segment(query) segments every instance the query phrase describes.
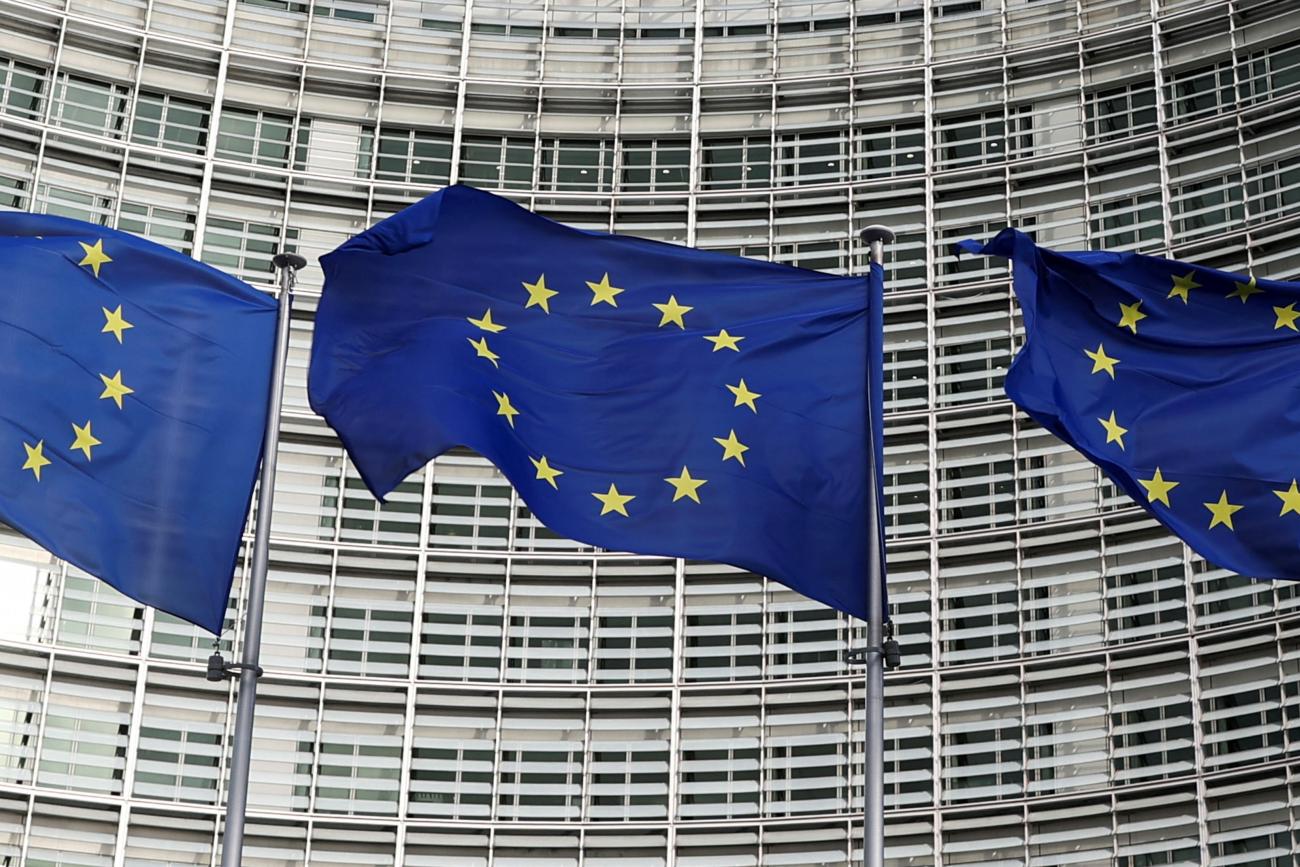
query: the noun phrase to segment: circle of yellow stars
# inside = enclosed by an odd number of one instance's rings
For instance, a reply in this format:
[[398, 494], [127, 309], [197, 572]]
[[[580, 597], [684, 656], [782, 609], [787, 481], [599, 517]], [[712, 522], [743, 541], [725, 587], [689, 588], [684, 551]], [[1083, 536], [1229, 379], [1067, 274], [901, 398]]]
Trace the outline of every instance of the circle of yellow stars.
[[[476, 357], [484, 359], [500, 370], [501, 356], [489, 346], [489, 337], [507, 330], [507, 326], [495, 320], [490, 306], [478, 317], [469, 316], [466, 320], [483, 334], [478, 337], [467, 337]], [[545, 272], [533, 279], [520, 281], [526, 296], [522, 301], [524, 310], [537, 307], [543, 315], [551, 315], [550, 301], [562, 293], [547, 285]], [[700, 490], [709, 480], [693, 476], [688, 466], [683, 465], [677, 475], [664, 477], [663, 481], [673, 488], [673, 503], [685, 499], [701, 504]], [[659, 314], [657, 327], [675, 326], [683, 332], [686, 328], [685, 316], [696, 309], [679, 301], [675, 294], [669, 294], [666, 300], [650, 304]], [[599, 516], [611, 514], [629, 517], [628, 506], [638, 495], [620, 492], [612, 481], [607, 490], [590, 492], [600, 505]], [[583, 281], [591, 294], [589, 306], [605, 304], [618, 309], [618, 298], [626, 289], [613, 284], [609, 272], [604, 272], [599, 280]], [[745, 407], [753, 414], [759, 413], [757, 401], [764, 395], [753, 389], [742, 376], [737, 383], [723, 383], [733, 399], [733, 408]], [[722, 448], [721, 461], [735, 460], [741, 467], [745, 467], [745, 453], [751, 449], [739, 439], [735, 429], [731, 427], [725, 437], [713, 437], [714, 442]], [[703, 339], [711, 344], [711, 352], [728, 351], [739, 353], [745, 337], [721, 327], [716, 334], [704, 334]], [[494, 390], [490, 391], [497, 407], [495, 415], [503, 417], [512, 430], [516, 428], [516, 419], [528, 416], [514, 404], [507, 392]], [[537, 478], [557, 490], [564, 471], [552, 465], [547, 455], [529, 456]]]
[[[94, 433], [92, 419], [87, 419], [82, 425], [70, 420], [74, 438], [67, 451], [81, 452], [87, 462], [93, 461], [93, 449], [104, 444]], [[119, 368], [114, 374], [98, 373], [103, 389], [97, 399], [113, 401], [119, 411], [124, 408], [123, 398], [136, 392], [123, 381], [123, 373]], [[54, 463], [45, 453], [45, 439], [40, 439], [34, 444], [22, 441], [25, 454], [21, 469], [32, 472], [34, 480], [38, 483], [42, 480], [42, 470]], [[101, 267], [114, 261], [104, 250], [103, 239], [97, 239], [94, 244], [78, 241], [84, 255], [76, 266], [89, 268], [95, 279], [100, 279]], [[123, 307], [120, 303], [112, 310], [101, 306], [105, 322], [99, 333], [111, 334], [119, 345], [124, 344], [124, 333], [135, 326], [125, 318]]]
[[[1171, 507], [1170, 493], [1182, 483], [1164, 478], [1162, 470], [1158, 465], [1149, 479], [1136, 478], [1146, 493], [1148, 503]], [[1245, 506], [1232, 503], [1225, 488], [1216, 501], [1201, 503], [1210, 513], [1208, 529], [1223, 526], [1235, 532], [1233, 516]], [[1166, 298], [1179, 300], [1185, 305], [1189, 304], [1192, 291], [1203, 288], [1193, 270], [1184, 274], [1170, 273], [1172, 284]], [[1108, 354], [1102, 341], [1095, 350], [1084, 348], [1083, 353], [1092, 363], [1090, 374], [1105, 373], [1113, 382], [1116, 378], [1116, 366], [1122, 361]], [[1127, 304], [1119, 302], [1120, 316], [1116, 326], [1129, 329], [1132, 334], [1139, 334], [1139, 323], [1150, 315], [1141, 310], [1142, 300]], [[1274, 321], [1273, 330], [1286, 329], [1300, 333], [1300, 311], [1294, 302], [1283, 306], [1273, 306]], [[1105, 445], [1113, 443], [1124, 451], [1124, 435], [1130, 432], [1118, 422], [1114, 410], [1105, 418], [1096, 418], [1106, 434]], [[1300, 515], [1300, 488], [1293, 477], [1289, 489], [1272, 491], [1282, 503], [1279, 517], [1292, 513]], [[1253, 296], [1265, 293], [1252, 274], [1246, 281], [1234, 281], [1234, 290], [1225, 295], [1224, 299], [1238, 299], [1244, 306]]]

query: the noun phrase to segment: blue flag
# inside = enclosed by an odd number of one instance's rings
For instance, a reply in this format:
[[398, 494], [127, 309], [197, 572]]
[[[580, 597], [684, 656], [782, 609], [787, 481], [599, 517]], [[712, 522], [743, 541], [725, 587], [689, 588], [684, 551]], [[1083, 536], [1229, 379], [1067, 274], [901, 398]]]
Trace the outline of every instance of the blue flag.
[[1254, 578], [1300, 578], [1300, 421], [1288, 396], [1300, 383], [1300, 286], [1130, 253], [1050, 251], [1036, 246], [1028, 236], [1007, 228], [985, 246], [969, 240], [956, 245], [963, 252], [1006, 257], [1014, 261], [1014, 287], [1024, 315], [1026, 341], [1007, 373], [1005, 392], [1030, 416], [1093, 461], [1134, 500], [1210, 562]]
[[500, 468], [541, 521], [563, 536], [610, 549], [720, 561], [762, 573], [838, 609], [865, 618], [868, 533], [868, 416], [880, 416], [878, 311], [881, 279], [846, 278], [639, 239], [570, 229], [485, 192], [457, 185], [432, 195], [347, 242], [321, 259], [327, 281], [317, 315], [309, 378], [310, 404], [336, 429], [370, 490], [381, 497], [428, 460], [459, 444], [475, 449]]
[[276, 319], [276, 303], [243, 283], [171, 250], [122, 232], [60, 217], [0, 213], [0, 508], [0, 519], [66, 560], [134, 598], [217, 633], [221, 628], [263, 435]]

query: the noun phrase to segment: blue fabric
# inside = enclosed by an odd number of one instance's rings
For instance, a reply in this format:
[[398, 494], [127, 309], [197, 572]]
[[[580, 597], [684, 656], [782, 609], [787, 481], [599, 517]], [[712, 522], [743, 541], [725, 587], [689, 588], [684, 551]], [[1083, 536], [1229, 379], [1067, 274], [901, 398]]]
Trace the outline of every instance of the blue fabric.
[[[868, 307], [874, 289], [877, 308], [881, 278], [841, 277], [634, 238], [573, 230], [488, 193], [458, 186], [438, 192], [357, 236], [321, 259], [326, 281], [316, 323], [309, 378], [310, 404], [337, 430], [369, 489], [380, 497], [432, 458], [459, 444], [473, 449], [497, 464], [541, 521], [564, 536], [609, 549], [726, 562], [767, 575], [802, 593], [861, 618], [866, 614], [868, 379], [873, 378], [871, 409], [880, 417], [879, 369], [867, 357], [880, 354]], [[674, 501], [684, 469], [705, 483]], [[686, 311], [680, 327], [659, 308], [674, 298]], [[733, 431], [745, 461], [723, 458]], [[527, 306], [543, 277], [546, 291], [559, 293]], [[622, 501], [605, 513], [612, 484]], [[744, 339], [727, 349], [722, 330]], [[559, 469], [554, 488], [538, 475]], [[754, 408], [737, 398], [755, 391]]]
[[[1170, 260], [1128, 253], [1051, 251], [1037, 246], [1027, 235], [1007, 228], [986, 245], [967, 240], [955, 246], [962, 252], [1006, 257], [1014, 262], [1014, 285], [1024, 316], [1026, 341], [1007, 373], [1005, 391], [1025, 412], [1094, 462], [1134, 500], [1210, 562], [1244, 575], [1260, 578], [1300, 578], [1300, 511], [1287, 508], [1286, 494], [1300, 507], [1291, 486], [1300, 472], [1300, 406], [1290, 392], [1300, 387], [1300, 331], [1288, 326], [1289, 306], [1300, 302], [1300, 284], [1258, 280]], [[1116, 424], [1128, 431], [1110, 442]], [[1125, 317], [1121, 304], [1142, 315]]]
[[0, 519], [52, 552], [134, 598], [217, 633], [221, 627], [263, 437], [276, 317], [275, 302], [243, 283], [171, 250], [125, 233], [66, 218], [0, 212], [0, 481]]

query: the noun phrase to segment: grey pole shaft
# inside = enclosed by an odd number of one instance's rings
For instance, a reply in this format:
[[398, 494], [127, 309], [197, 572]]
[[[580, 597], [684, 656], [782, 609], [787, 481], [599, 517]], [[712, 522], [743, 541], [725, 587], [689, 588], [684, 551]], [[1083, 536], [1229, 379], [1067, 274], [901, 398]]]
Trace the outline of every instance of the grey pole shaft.
[[260, 476], [252, 563], [239, 683], [233, 750], [228, 789], [225, 831], [222, 844], [222, 867], [239, 867], [242, 858], [257, 681], [260, 670], [259, 663], [266, 580], [269, 558], [269, 537], [273, 504], [283, 382], [287, 355], [293, 273], [307, 263], [302, 257], [291, 254], [278, 254], [273, 261], [280, 272], [280, 290], [277, 332]]
[[[868, 609], [867, 632], [864, 775], [864, 816], [863, 859], [865, 867], [883, 867], [884, 863], [884, 617], [883, 570], [881, 560], [878, 491], [875, 482], [879, 472], [873, 435], [868, 450], [869, 480], [867, 502], [868, 520], [867, 603]], [[893, 232], [883, 226], [870, 226], [862, 231], [862, 238], [870, 244], [871, 262], [883, 265], [883, 243], [894, 238]], [[869, 397], [868, 407], [875, 406]]]

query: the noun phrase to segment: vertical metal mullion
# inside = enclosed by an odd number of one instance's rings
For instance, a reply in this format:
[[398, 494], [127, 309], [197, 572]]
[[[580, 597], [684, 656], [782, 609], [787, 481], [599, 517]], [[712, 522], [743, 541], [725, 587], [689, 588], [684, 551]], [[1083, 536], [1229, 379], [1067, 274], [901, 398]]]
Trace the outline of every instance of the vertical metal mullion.
[[402, 751], [400, 760], [398, 799], [396, 821], [395, 865], [405, 864], [405, 850], [408, 821], [411, 765], [413, 760], [414, 738], [414, 726], [417, 685], [412, 681], [405, 686], [406, 695], [402, 731]]
[[[33, 754], [31, 783], [34, 789], [37, 785], [49, 708], [49, 700], [52, 689], [53, 673], [57, 657], [52, 649], [46, 659], [46, 669], [42, 694], [40, 702], [40, 712]], [[35, 791], [29, 795], [27, 814], [25, 818], [19, 864], [27, 864], [30, 846], [32, 825], [35, 808]]]
[[202, 174], [199, 190], [199, 199], [196, 212], [192, 257], [200, 260], [205, 239], [206, 225], [210, 203], [216, 145], [219, 134], [221, 116], [223, 109], [225, 86], [229, 71], [230, 49], [233, 37], [237, 0], [227, 0], [227, 6], [213, 97], [209, 118], [209, 126], [202, 163]]
[[[322, 677], [316, 684], [318, 688], [315, 730], [313, 734], [313, 745], [308, 804], [309, 824], [308, 847], [310, 847], [310, 819], [314, 817], [317, 812], [316, 802], [319, 783], [319, 772], [322, 750], [324, 727], [324, 707], [327, 688], [327, 681], [322, 672]], [[310, 851], [308, 860], [310, 864]]]
[[584, 691], [584, 724], [582, 762], [580, 770], [581, 775], [579, 787], [579, 821], [587, 819], [587, 803], [590, 792], [589, 782], [592, 762], [591, 751], [593, 685], [595, 685], [596, 647], [595, 637], [597, 612], [597, 578], [599, 557], [593, 557], [590, 561], [591, 567], [589, 590], [586, 669], [586, 685]]
[[1161, 0], [1150, 0], [1149, 7], [1151, 22], [1150, 28], [1152, 49], [1151, 55], [1157, 125], [1155, 140], [1157, 153], [1162, 213], [1162, 228], [1165, 234], [1163, 250], [1170, 255], [1174, 246], [1174, 235], [1172, 219], [1172, 199], [1167, 143], [1167, 125], [1168, 121], [1166, 108], [1159, 8]]
[[[514, 558], [509, 556], [505, 562], [503, 594], [500, 657], [500, 666], [498, 678], [494, 743], [493, 772], [490, 792], [489, 821], [495, 822], [499, 820], [500, 781], [501, 776], [503, 719], [509, 666], [510, 612]], [[490, 851], [494, 858], [495, 846], [495, 836]], [[516, 790], [518, 787], [518, 771], [516, 771]], [[516, 495], [512, 488], [512, 497]]]
[[670, 705], [669, 758], [666, 818], [667, 822], [666, 867], [674, 867], [677, 863], [677, 832], [679, 820], [678, 800], [680, 791], [681, 755], [682, 740], [681, 733], [682, 692], [685, 662], [685, 594], [684, 589], [685, 575], [684, 560], [680, 558], [674, 560], [674, 605], [672, 621], [672, 663]]
[[[1078, 90], [1079, 121], [1082, 127], [1080, 141], [1080, 153], [1083, 181], [1082, 187], [1084, 219], [1084, 249], [1091, 249], [1093, 244], [1091, 186], [1091, 171], [1090, 150], [1088, 146], [1089, 129], [1087, 115], [1087, 87], [1085, 79], [1087, 68], [1084, 56], [1084, 23], [1083, 0], [1076, 0], [1075, 7], [1076, 29], [1078, 36], [1075, 46], [1079, 79]], [[1099, 487], [1097, 502], [1099, 510], [1101, 503]]]
[[460, 59], [460, 72], [458, 79], [449, 175], [449, 184], [456, 184], [459, 180], [466, 92], [469, 78], [469, 56], [472, 22], [474, 11], [474, 0], [463, 0], [464, 10], [462, 25], [462, 39]]
[[927, 369], [931, 372], [926, 383], [926, 407], [928, 464], [927, 485], [930, 493], [928, 512], [929, 529], [929, 592], [930, 598], [932, 673], [930, 677], [932, 733], [932, 802], [935, 806], [933, 813], [932, 845], [937, 858], [943, 849], [942, 805], [946, 794], [943, 773], [943, 729], [941, 664], [943, 647], [943, 631], [939, 545], [940, 519], [938, 420], [936, 412], [937, 386], [933, 372], [937, 367], [936, 339], [937, 327], [936, 299], [934, 293], [936, 270], [935, 252], [934, 181], [936, 150], [934, 105], [933, 36], [934, 7], [929, 2], [922, 5], [923, 91], [922, 95], [924, 148], [923, 194], [926, 205], [923, 211], [923, 263], [924, 281], [928, 289], [925, 300]]
[[[128, 168], [132, 151], [132, 130], [136, 114], [145, 65], [145, 58], [149, 48], [150, 36], [147, 30], [142, 36], [131, 91], [127, 98], [123, 121], [122, 156], [119, 168], [117, 194], [112, 208], [111, 223], [113, 228], [118, 228], [125, 193]], [[146, 9], [146, 19], [152, 7], [153, 0], [147, 0]], [[166, 118], [166, 110], [161, 117], [160, 127], [165, 130]]]
[[695, 247], [697, 242], [697, 214], [698, 194], [701, 188], [702, 143], [701, 138], [702, 66], [704, 27], [704, 0], [697, 0], [694, 5], [694, 30], [691, 95], [690, 147], [688, 157], [687, 227], [686, 246]]
[[332, 634], [336, 597], [337, 579], [340, 557], [340, 552], [338, 548], [334, 548], [330, 553], [330, 569], [325, 590], [325, 623], [323, 637], [323, 645], [321, 651], [321, 664], [320, 675], [322, 679], [329, 678], [329, 666], [332, 649]]
[[[1188, 666], [1194, 760], [1196, 769], [1206, 768], [1200, 676], [1199, 642], [1196, 624], [1195, 597], [1195, 584], [1190, 561], [1190, 549], [1183, 542], [1184, 573], [1187, 577], [1188, 634], [1186, 648]], [[1196, 775], [1195, 783], [1197, 795], [1196, 802], [1200, 859], [1202, 864], [1210, 864], [1208, 816], [1205, 776], [1202, 771]]]
[[37, 203], [51, 128], [51, 117], [58, 90], [58, 83], [67, 31], [67, 22], [66, 17], [61, 23], [53, 57], [49, 70], [48, 87], [41, 117], [37, 119], [41, 127], [39, 141], [33, 165], [31, 197], [32, 211]]
[[[114, 848], [113, 867], [124, 867], [126, 844], [134, 792], [134, 783], [138, 758], [140, 735], [146, 685], [149, 669], [147, 654], [142, 646], [141, 656], [136, 665], [136, 680], [133, 691], [131, 718], [128, 730], [128, 738], [124, 761], [121, 808], [119, 812], [117, 835]], [[148, 642], [147, 630], [143, 641]], [[152, 613], [153, 608], [145, 608], [147, 612]]]
[[[769, 158], [771, 169], [769, 173], [767, 197], [768, 212], [767, 229], [767, 261], [776, 261], [776, 190], [780, 165], [777, 128], [779, 123], [778, 104], [779, 80], [776, 74], [777, 68], [777, 29], [776, 0], [767, 0], [767, 30], [769, 37], [769, 57], [771, 65], [770, 83]], [[742, 183], [746, 182], [742, 174]]]

